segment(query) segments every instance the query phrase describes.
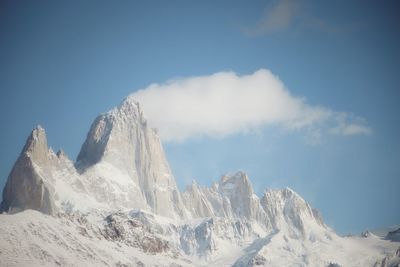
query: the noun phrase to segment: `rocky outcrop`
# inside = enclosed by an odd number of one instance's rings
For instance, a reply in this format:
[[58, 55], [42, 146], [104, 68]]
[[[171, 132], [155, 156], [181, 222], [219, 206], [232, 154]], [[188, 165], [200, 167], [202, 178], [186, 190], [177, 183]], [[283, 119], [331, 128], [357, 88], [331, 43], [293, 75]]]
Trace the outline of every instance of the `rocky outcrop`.
[[[236, 174], [222, 176], [219, 182], [215, 184], [210, 188], [198, 186], [195, 182], [183, 192], [183, 196], [187, 209], [196, 217], [222, 217], [227, 219], [233, 223], [241, 223], [245, 225], [249, 222], [254, 226], [254, 223], [264, 231], [268, 232], [275, 231], [282, 231], [286, 233], [288, 237], [299, 239], [313, 238], [314, 233], [310, 230], [315, 228], [328, 229], [323, 222], [322, 217], [318, 211], [314, 209], [303, 199], [299, 195], [289, 188], [278, 190], [266, 190], [261, 199], [255, 194], [249, 179], [245, 173], [241, 172], [234, 173]], [[251, 232], [254, 230], [250, 227], [239, 227], [238, 230], [242, 229]]]
[[123, 213], [116, 213], [108, 215], [105, 219], [104, 229], [100, 231], [104, 237], [109, 240], [122, 242], [129, 246], [131, 246], [139, 248], [146, 253], [153, 254], [167, 252], [171, 249], [168, 242], [158, 236], [149, 229], [149, 226], [144, 224], [139, 220], [135, 218], [132, 218]]
[[307, 223], [312, 223], [326, 228], [326, 227], [319, 212], [314, 209], [302, 198], [290, 188], [286, 188], [279, 190], [269, 190], [265, 191], [263, 196], [261, 199], [261, 204], [265, 211], [274, 229], [284, 229], [288, 231], [289, 235], [295, 238], [305, 238], [308, 234], [308, 230]]
[[48, 175], [48, 168], [51, 164], [51, 151], [48, 149], [46, 135], [44, 129], [39, 126], [33, 130], [28, 138], [24, 147], [18, 159], [13, 167], [3, 191], [3, 200], [1, 204], [1, 211], [4, 212], [14, 213], [26, 209], [32, 209], [40, 211], [47, 214], [52, 214], [55, 210], [53, 195], [53, 189], [49, 184], [46, 176]]
[[230, 176], [228, 175], [223, 176], [219, 184], [219, 190], [221, 194], [229, 200], [232, 212], [236, 217], [240, 218], [244, 217], [250, 220], [265, 221], [266, 218], [265, 213], [260, 204], [260, 201], [256, 194], [255, 194], [247, 174], [240, 171], [235, 174]]
[[133, 185], [130, 194], [135, 195], [135, 199], [127, 195], [128, 202], [122, 206], [128, 205], [132, 208], [150, 209], [154, 213], [173, 218], [180, 218], [187, 217], [181, 197], [174, 178], [168, 164], [159, 138], [155, 130], [149, 127], [138, 102], [128, 96], [119, 106], [108, 112], [99, 116], [93, 123], [78, 156], [76, 166], [83, 175], [90, 174], [93, 169], [101, 169], [105, 166], [114, 170], [109, 177], [102, 172], [104, 180], [120, 182], [116, 178], [116, 171], [129, 178], [130, 182], [125, 180], [125, 184]]
[[386, 239], [388, 240], [400, 242], [400, 228], [397, 229], [389, 232], [388, 233], [385, 238]]
[[202, 189], [194, 180], [191, 185], [187, 187], [185, 191], [182, 195], [187, 209], [190, 212], [196, 217], [208, 217], [215, 216], [215, 214], [210, 202], [204, 192], [205, 189]]
[[70, 212], [74, 210], [79, 210], [86, 211], [88, 207], [99, 208], [88, 193], [90, 186], [81, 179], [76, 170], [73, 163], [62, 150], [54, 153], [52, 149], [48, 147], [45, 130], [38, 125], [31, 133], [19, 157], [14, 165], [3, 190], [3, 200], [1, 206], [2, 212], [14, 213], [22, 210], [31, 209], [40, 211], [47, 214], [54, 214], [58, 212]]
[[260, 200], [254, 192], [248, 177], [244, 172], [240, 171], [232, 175], [224, 175], [218, 183], [209, 188], [201, 188], [195, 183], [188, 187], [183, 194], [185, 200], [185, 204], [188, 209], [196, 217], [208, 217], [213, 216], [224, 217], [232, 219], [246, 219], [252, 221], [258, 221], [262, 223], [262, 225], [268, 225], [268, 221], [265, 212], [260, 204]]

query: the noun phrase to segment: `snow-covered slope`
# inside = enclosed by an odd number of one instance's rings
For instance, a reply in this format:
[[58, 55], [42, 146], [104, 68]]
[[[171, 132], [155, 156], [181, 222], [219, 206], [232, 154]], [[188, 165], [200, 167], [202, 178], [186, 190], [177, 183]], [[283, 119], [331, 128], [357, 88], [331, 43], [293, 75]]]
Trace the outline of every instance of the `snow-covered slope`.
[[97, 117], [91, 127], [75, 163], [61, 150], [55, 154], [48, 146], [45, 131], [40, 126], [34, 129], [28, 139], [8, 178], [3, 194], [0, 219], [0, 266], [7, 266], [197, 266], [374, 266], [390, 266], [398, 261], [397, 249], [400, 243], [370, 235], [366, 237], [340, 237], [324, 223], [321, 215], [289, 187], [281, 190], [266, 190], [260, 199], [255, 193], [248, 176], [242, 172], [224, 176], [210, 187], [201, 187], [194, 182], [183, 193], [179, 192], [163, 151], [160, 140], [155, 130], [149, 127], [139, 105], [132, 97], [128, 97], [117, 107]]
[[240, 223], [236, 223], [221, 217], [177, 222], [168, 218], [141, 211], [116, 212], [102, 217], [98, 215], [75, 213], [71, 214], [61, 213], [51, 216], [32, 210], [27, 210], [12, 215], [0, 214], [0, 266], [175, 266], [329, 266], [397, 266], [400, 261], [399, 243], [389, 241], [374, 237], [365, 238], [359, 237], [340, 237], [332, 232], [310, 239], [301, 239], [290, 237], [286, 231], [273, 231], [260, 235], [250, 232], [251, 226]]
[[181, 256], [174, 248], [169, 246], [168, 241], [162, 239], [156, 234], [149, 232], [146, 225], [141, 224], [139, 220], [132, 218], [124, 220], [111, 215], [102, 220], [91, 221], [88, 217], [81, 214], [59, 214], [55, 216], [49, 216], [30, 209], [13, 215], [0, 215], [0, 266], [190, 266], [189, 260]]

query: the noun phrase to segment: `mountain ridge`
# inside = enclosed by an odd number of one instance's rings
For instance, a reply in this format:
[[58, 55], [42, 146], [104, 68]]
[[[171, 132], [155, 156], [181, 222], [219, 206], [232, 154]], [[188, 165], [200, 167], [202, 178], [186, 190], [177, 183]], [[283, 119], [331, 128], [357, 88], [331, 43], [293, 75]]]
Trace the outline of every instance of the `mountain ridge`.
[[[108, 112], [100, 114], [93, 122], [75, 162], [71, 161], [61, 149], [56, 153], [48, 146], [45, 130], [40, 126], [35, 127], [29, 136], [21, 153], [13, 167], [3, 191], [0, 220], [4, 242], [0, 242], [0, 248], [5, 251], [7, 261], [13, 266], [13, 255], [25, 254], [18, 245], [32, 252], [26, 257], [38, 266], [48, 261], [68, 266], [78, 265], [74, 260], [68, 258], [74, 255], [88, 266], [111, 265], [142, 266], [146, 261], [149, 266], [178, 264], [182, 266], [216, 266], [221, 264], [239, 266], [267, 265], [272, 266], [326, 266], [333, 262], [346, 266], [360, 266], [371, 265], [395, 249], [396, 245], [374, 237], [363, 239], [348, 239], [340, 237], [324, 223], [321, 214], [290, 188], [265, 190], [261, 197], [256, 195], [247, 173], [240, 171], [222, 176], [220, 180], [207, 187], [199, 187], [195, 181], [180, 193], [156, 131], [148, 125], [138, 102], [128, 96], [121, 104]], [[124, 252], [142, 256], [138, 258], [117, 252], [116, 245]], [[27, 241], [20, 240], [23, 235], [20, 231], [29, 233]], [[53, 236], [63, 239], [62, 244], [57, 243]], [[40, 252], [40, 257], [33, 252], [32, 245]], [[78, 245], [83, 249], [75, 251], [72, 244]], [[125, 259], [123, 263], [116, 262], [117, 258]], [[102, 245], [93, 244], [93, 240], [98, 240]], [[69, 236], [67, 241], [60, 233]], [[9, 248], [6, 241], [13, 244]], [[14, 218], [20, 218], [17, 224]]]

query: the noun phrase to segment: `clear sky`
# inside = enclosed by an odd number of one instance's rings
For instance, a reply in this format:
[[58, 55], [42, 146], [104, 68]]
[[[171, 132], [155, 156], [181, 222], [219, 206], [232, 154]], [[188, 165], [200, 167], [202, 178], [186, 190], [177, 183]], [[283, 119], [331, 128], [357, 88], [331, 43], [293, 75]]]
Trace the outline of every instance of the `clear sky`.
[[[187, 81], [201, 75], [207, 82], [214, 73], [228, 73], [241, 83], [244, 75], [252, 75], [260, 69], [270, 70], [273, 80], [280, 81], [288, 93], [287, 104], [274, 123], [252, 113], [246, 120], [257, 120], [252, 127], [244, 129], [232, 122], [224, 131], [209, 126], [208, 116], [219, 114], [218, 110], [206, 113], [203, 122], [209, 132], [196, 128], [179, 140], [174, 140], [175, 131], [164, 139], [166, 154], [181, 189], [194, 178], [202, 185], [209, 185], [224, 173], [242, 170], [248, 173], [258, 195], [267, 187], [291, 187], [322, 212], [326, 222], [340, 233], [357, 232], [370, 228], [400, 224], [399, 190], [400, 186], [400, 87], [400, 10], [398, 1], [282, 1], [0, 1], [0, 183], [2, 187], [32, 128], [40, 123], [46, 130], [50, 144], [55, 150], [62, 147], [71, 158], [75, 159], [91, 123], [97, 114], [108, 110], [119, 103], [125, 96], [159, 82], [158, 90], [169, 89], [164, 83], [169, 80]], [[329, 119], [298, 129], [292, 129], [281, 115], [297, 101], [301, 101], [300, 109], [292, 109], [306, 119], [303, 110], [317, 111], [321, 108], [329, 113]], [[351, 131], [334, 134], [327, 124], [337, 123], [340, 114], [345, 114], [347, 126], [359, 123]], [[212, 85], [202, 103], [206, 112]], [[238, 99], [232, 90], [228, 99]], [[271, 110], [267, 108], [260, 113], [267, 116]]]

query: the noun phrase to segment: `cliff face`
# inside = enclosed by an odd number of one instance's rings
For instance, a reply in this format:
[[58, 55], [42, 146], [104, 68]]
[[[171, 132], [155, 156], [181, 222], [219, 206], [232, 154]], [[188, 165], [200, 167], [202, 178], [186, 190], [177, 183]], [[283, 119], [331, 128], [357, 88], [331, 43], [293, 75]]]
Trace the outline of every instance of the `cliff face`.
[[181, 196], [164, 154], [160, 140], [155, 130], [149, 127], [137, 102], [130, 98], [126, 98], [119, 106], [104, 114], [99, 115], [93, 123], [74, 165], [62, 151], [56, 154], [48, 148], [44, 128], [38, 127], [33, 130], [11, 172], [3, 192], [3, 200], [0, 210], [12, 212], [27, 209], [34, 209], [50, 214], [59, 211], [67, 211], [76, 210], [87, 211], [93, 208], [105, 210], [132, 209], [139, 209], [148, 210], [160, 215], [172, 218], [185, 218], [189, 216], [184, 207]]
[[[99, 116], [93, 123], [77, 159], [77, 169], [84, 175], [93, 176], [96, 169], [113, 169], [126, 178], [116, 177], [115, 173], [107, 177], [102, 173], [105, 180], [113, 181], [126, 179], [123, 183], [131, 185], [133, 190], [130, 194], [135, 195], [130, 204], [136, 208], [149, 209], [156, 213], [167, 217], [178, 218], [187, 216], [174, 178], [170, 169], [156, 131], [148, 126], [138, 103], [134, 100], [128, 97], [119, 106], [108, 112]], [[128, 199], [132, 197], [128, 195]]]
[[1, 211], [12, 213], [26, 209], [32, 209], [40, 211], [44, 213], [51, 214], [55, 211], [55, 207], [53, 197], [53, 188], [49, 185], [47, 177], [51, 163], [51, 158], [47, 143], [46, 135], [44, 129], [39, 126], [32, 131], [28, 138], [24, 147], [19, 157], [13, 167], [3, 191], [3, 200], [1, 204]]
[[209, 188], [201, 188], [195, 183], [188, 187], [183, 194], [186, 207], [193, 213], [195, 217], [205, 217], [216, 216], [234, 219], [244, 218], [250, 221], [259, 221], [264, 225], [268, 225], [268, 219], [260, 203], [260, 199], [254, 193], [253, 188], [247, 175], [242, 172], [238, 172], [233, 175], [223, 175], [220, 181]]

